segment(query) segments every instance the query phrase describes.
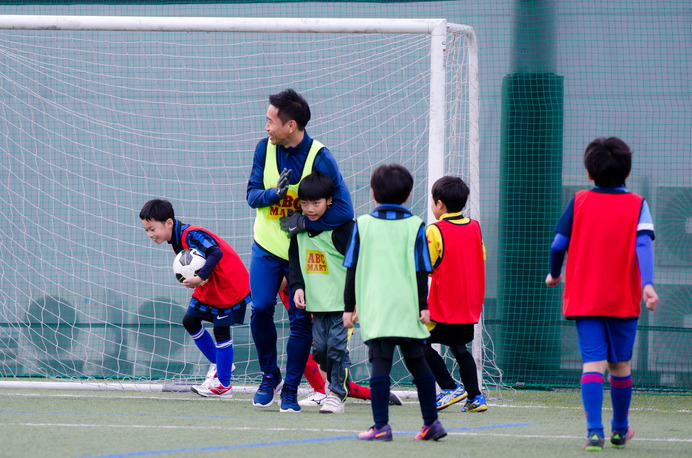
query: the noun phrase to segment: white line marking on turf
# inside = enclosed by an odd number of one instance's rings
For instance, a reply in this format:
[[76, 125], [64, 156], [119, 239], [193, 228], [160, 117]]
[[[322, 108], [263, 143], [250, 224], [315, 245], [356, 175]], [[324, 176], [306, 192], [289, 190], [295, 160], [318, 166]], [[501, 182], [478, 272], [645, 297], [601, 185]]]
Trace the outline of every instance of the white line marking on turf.
[[[51, 427], [84, 428], [84, 427], [107, 428], [163, 429], [195, 429], [206, 430], [215, 429], [229, 431], [251, 431], [255, 430], [260, 431], [294, 431], [317, 432], [326, 432], [350, 434], [359, 432], [360, 430], [312, 428], [245, 427], [211, 426], [207, 425], [203, 426], [182, 425], [178, 426], [172, 425], [148, 425], [86, 424], [50, 423], [38, 423], [19, 422], [15, 423], [0, 423], [0, 426], [18, 426]], [[448, 435], [459, 436], [489, 436], [493, 437], [553, 439], [583, 439], [583, 436], [565, 435], [516, 434], [484, 432], [462, 431], [453, 431], [448, 431]], [[632, 441], [638, 441], [692, 443], [692, 439], [678, 438], [651, 438], [635, 437]]]
[[[524, 434], [513, 434], [491, 433], [480, 432], [452, 431], [448, 431], [448, 435], [473, 436], [486, 436], [499, 437], [522, 438], [531, 438], [552, 439], [556, 438], [565, 439], [583, 439], [583, 436], [561, 435], [546, 435]], [[692, 443], [692, 439], [678, 438], [649, 438], [637, 437], [635, 436], [631, 441], [642, 441], [665, 442], [673, 442]]]
[[[155, 396], [149, 395], [145, 396], [135, 395], [112, 395], [113, 391], [107, 392], [108, 391], [99, 392], [91, 391], [92, 394], [54, 393], [49, 394], [41, 392], [24, 393], [6, 392], [0, 390], [0, 396], [48, 397], [75, 398], [79, 398], [92, 399], [96, 398], [117, 399], [142, 399], [197, 402], [213, 402], [217, 401], [226, 402], [248, 402], [252, 399], [248, 397], [216, 398], [196, 396], [190, 396], [194, 393], [170, 393], [173, 394], [181, 394], [188, 397], [178, 396]], [[488, 406], [494, 408], [527, 409], [573, 410], [584, 411], [581, 405], [568, 406], [550, 405], [552, 406], [540, 405], [521, 405], [503, 404], [488, 402]], [[686, 409], [671, 410], [671, 408], [639, 407], [634, 406], [630, 406], [630, 412], [643, 411], [675, 413], [690, 413], [692, 410]], [[417, 399], [408, 400], [402, 399], [403, 405], [418, 404]], [[349, 399], [348, 403], [370, 403], [368, 401]], [[613, 410], [610, 406], [604, 405], [602, 410], [606, 411]], [[573, 401], [577, 403], [581, 401]]]

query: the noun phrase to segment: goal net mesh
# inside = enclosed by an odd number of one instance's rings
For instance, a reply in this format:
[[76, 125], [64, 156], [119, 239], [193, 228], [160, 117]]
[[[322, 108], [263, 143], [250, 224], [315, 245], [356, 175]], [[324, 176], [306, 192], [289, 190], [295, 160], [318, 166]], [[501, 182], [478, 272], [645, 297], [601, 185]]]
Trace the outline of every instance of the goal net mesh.
[[[7, 377], [41, 377], [74, 379], [194, 382], [205, 375], [208, 364], [180, 324], [190, 297], [172, 274], [173, 251], [167, 245], [157, 246], [144, 234], [138, 214], [144, 202], [155, 197], [171, 200], [180, 221], [205, 227], [229, 241], [248, 267], [254, 214], [246, 202], [246, 189], [254, 147], [263, 136], [268, 95], [292, 87], [306, 97], [313, 117], [306, 130], [332, 150], [352, 195], [357, 216], [372, 210], [368, 179], [374, 167], [385, 163], [400, 162], [414, 174], [415, 186], [408, 206], [424, 219], [427, 212], [431, 36], [423, 34], [125, 32], [0, 30], [0, 237], [0, 279], [0, 375]], [[469, 179], [468, 53], [466, 37], [449, 33], [446, 42], [445, 171]], [[249, 309], [244, 324], [232, 328], [235, 352], [234, 383], [255, 383], [261, 375], [249, 327]], [[367, 351], [357, 328], [350, 345], [354, 381], [368, 382]], [[279, 301], [276, 310], [279, 362], [283, 368], [289, 327], [286, 313]], [[399, 355], [391, 374], [395, 383], [404, 386], [411, 382]]]

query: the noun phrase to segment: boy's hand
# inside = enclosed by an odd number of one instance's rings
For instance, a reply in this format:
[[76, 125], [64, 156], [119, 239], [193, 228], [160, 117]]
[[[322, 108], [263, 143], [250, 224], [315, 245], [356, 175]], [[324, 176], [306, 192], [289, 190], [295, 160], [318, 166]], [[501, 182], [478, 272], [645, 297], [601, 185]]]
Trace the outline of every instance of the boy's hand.
[[424, 324], [427, 324], [430, 320], [430, 313], [428, 309], [424, 310], [421, 310], [420, 313], [419, 321]]
[[206, 282], [202, 278], [196, 275], [189, 278], [186, 278], [182, 283], [182, 285], [186, 287], [186, 288], [193, 289], [201, 285]]
[[294, 293], [294, 302], [297, 308], [300, 309], [305, 309], [306, 307], [305, 301], [304, 290], [301, 289], [297, 289]]
[[352, 318], [352, 322], [354, 323], [358, 322], [358, 318], [357, 305], [354, 309], [353, 315]]
[[643, 288], [643, 299], [648, 310], [653, 311], [656, 309], [659, 303], [659, 298], [655, 290], [652, 285], [648, 284]]
[[305, 218], [301, 213], [297, 212], [289, 212], [288, 216], [282, 217], [280, 219], [280, 225], [282, 230], [287, 232], [287, 237], [291, 237], [298, 233], [306, 231], [304, 222]]
[[344, 312], [342, 318], [344, 327], [349, 328], [353, 328], [354, 326], [354, 322], [353, 317], [354, 313], [350, 312]]
[[280, 200], [282, 200], [287, 194], [288, 189], [289, 185], [289, 179], [291, 174], [291, 170], [284, 168], [281, 173], [279, 178], [275, 189]]
[[559, 284], [559, 283], [561, 279], [561, 275], [556, 278], [552, 277], [553, 276], [549, 273], [546, 278], [545, 282], [548, 287], [553, 287]]

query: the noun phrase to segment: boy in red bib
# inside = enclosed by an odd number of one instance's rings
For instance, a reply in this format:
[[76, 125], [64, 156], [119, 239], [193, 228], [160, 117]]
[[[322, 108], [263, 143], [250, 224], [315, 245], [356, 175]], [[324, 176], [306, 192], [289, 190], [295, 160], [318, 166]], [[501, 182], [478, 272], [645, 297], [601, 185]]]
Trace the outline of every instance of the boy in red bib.
[[[482, 412], [488, 410], [485, 398], [479, 388], [476, 362], [465, 346], [474, 339], [474, 325], [479, 321], [484, 298], [485, 282], [485, 251], [479, 222], [462, 216], [461, 211], [465, 207], [469, 193], [469, 187], [459, 177], [445, 176], [436, 181], [432, 188], [431, 210], [437, 221], [426, 228], [426, 236], [433, 270], [428, 301], [430, 320], [428, 326], [431, 336], [426, 345], [425, 357], [441, 390], [437, 397], [437, 409], [441, 410], [457, 402], [467, 399], [461, 410], [465, 412]], [[439, 343], [449, 347], [459, 366], [459, 373], [463, 386], [456, 383], [450, 374], [442, 357], [432, 348], [431, 343]]]
[[632, 391], [631, 360], [642, 298], [648, 310], [655, 310], [660, 300], [653, 286], [653, 249], [654, 229], [648, 205], [643, 198], [625, 190], [625, 180], [630, 174], [632, 152], [623, 141], [615, 137], [594, 139], [586, 148], [584, 162], [588, 176], [596, 185], [593, 189], [577, 192], [558, 222], [550, 253], [550, 271], [545, 280], [547, 287], [554, 287], [560, 282], [562, 265], [568, 248], [563, 307], [565, 317], [576, 321], [578, 341], [583, 363], [582, 385], [582, 398], [587, 420], [587, 439], [583, 448], [588, 451], [601, 451], [604, 444], [604, 431], [602, 415], [604, 376], [606, 368], [610, 371], [611, 399], [613, 408], [611, 446], [622, 449], [634, 433], [628, 422], [628, 413]]
[[[155, 199], [147, 202], [143, 207], [139, 215], [147, 235], [157, 244], [168, 242], [176, 254], [184, 249], [193, 248], [200, 252], [207, 260], [196, 276], [186, 279], [182, 282], [183, 286], [194, 290], [186, 313], [183, 319], [183, 325], [199, 349], [212, 364], [209, 380], [202, 385], [193, 387], [192, 391], [206, 397], [228, 397], [232, 395], [230, 382], [234, 355], [230, 327], [234, 324], [242, 324], [247, 306], [251, 300], [250, 293], [249, 274], [239, 256], [227, 242], [220, 237], [203, 228], [186, 224], [176, 219], [172, 205], [166, 200]], [[202, 324], [203, 320], [214, 324], [215, 343], [210, 334]], [[217, 375], [213, 377], [214, 365]]]

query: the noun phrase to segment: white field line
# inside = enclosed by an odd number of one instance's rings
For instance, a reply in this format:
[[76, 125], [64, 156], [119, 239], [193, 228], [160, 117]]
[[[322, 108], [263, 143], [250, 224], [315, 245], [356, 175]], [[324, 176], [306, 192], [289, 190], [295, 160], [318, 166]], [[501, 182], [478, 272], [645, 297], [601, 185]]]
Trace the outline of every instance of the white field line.
[[[85, 427], [102, 428], [123, 428], [146, 429], [197, 429], [204, 430], [215, 429], [227, 431], [295, 431], [318, 432], [328, 432], [348, 434], [355, 434], [361, 430], [336, 429], [322, 428], [280, 428], [224, 426], [200, 426], [182, 425], [178, 426], [168, 425], [141, 425], [97, 424], [42, 423], [14, 422], [3, 422], [0, 426], [46, 427], [85, 428]], [[516, 434], [485, 432], [462, 431], [448, 431], [448, 435], [465, 436], [483, 436], [517, 438], [562, 439], [582, 439], [582, 435], [550, 435], [528, 434]], [[670, 442], [675, 443], [692, 443], [692, 439], [676, 438], [651, 438], [635, 437], [634, 441]]]
[[[73, 398], [83, 398], [92, 399], [96, 397], [102, 397], [110, 399], [149, 399], [153, 400], [184, 401], [192, 402], [201, 400], [223, 402], [248, 402], [249, 398], [222, 398], [218, 399], [199, 397], [201, 396], [181, 397], [160, 396], [152, 395], [147, 396], [129, 395], [114, 395], [113, 392], [103, 392], [103, 395], [71, 394], [75, 392], [55, 393], [47, 393], [42, 391], [22, 393], [16, 392], [6, 392], [0, 389], [0, 396], [50, 397]], [[490, 400], [487, 406], [495, 408], [524, 409], [578, 410], [579, 411], [583, 410], [582, 405], [566, 406], [522, 405], [516, 405], [504, 403], [494, 403]], [[691, 409], [684, 409], [672, 410], [668, 408], [640, 407], [630, 406], [630, 412], [637, 411], [648, 411], [655, 412], [659, 411], [673, 413], [692, 413]], [[418, 404], [417, 398], [405, 397], [407, 392], [396, 392], [401, 397], [403, 404]], [[348, 403], [369, 403], [369, 401], [365, 401], [353, 399], [349, 399]], [[602, 410], [607, 411], [613, 410], [609, 405], [604, 405]], [[244, 391], [238, 394], [246, 394]], [[307, 396], [308, 391], [304, 392]]]

